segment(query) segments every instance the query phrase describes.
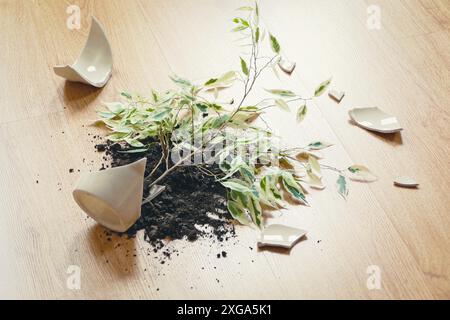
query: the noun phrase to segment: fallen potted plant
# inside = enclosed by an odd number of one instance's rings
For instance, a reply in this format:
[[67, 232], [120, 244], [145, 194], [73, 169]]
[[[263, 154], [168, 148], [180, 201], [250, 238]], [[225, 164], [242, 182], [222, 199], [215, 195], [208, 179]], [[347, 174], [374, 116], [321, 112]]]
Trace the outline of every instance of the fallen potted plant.
[[[312, 96], [304, 97], [290, 90], [278, 89], [266, 89], [267, 97], [256, 103], [249, 104], [248, 100], [262, 74], [268, 70], [285, 73], [291, 76], [296, 64], [283, 58], [281, 46], [276, 37], [267, 30], [261, 21], [259, 8], [257, 3], [239, 8], [240, 16], [233, 19], [233, 32], [239, 34], [241, 43], [250, 50], [239, 58], [240, 71], [230, 71], [198, 83], [176, 76], [170, 77], [178, 88], [161, 93], [153, 90], [149, 98], [140, 95], [122, 92], [123, 101], [106, 104], [107, 110], [99, 111], [100, 121], [112, 132], [107, 136], [109, 153], [115, 157], [115, 166], [145, 157], [148, 161], [145, 175], [143, 207], [148, 206], [156, 191], [170, 192], [170, 177], [182, 171], [202, 176], [189, 186], [194, 194], [196, 186], [200, 189], [222, 190], [227, 199], [199, 199], [199, 201], [210, 201], [213, 206], [225, 206], [230, 215], [241, 224], [264, 228], [263, 212], [265, 208], [280, 209], [292, 200], [303, 205], [308, 205], [305, 186], [320, 189], [325, 187], [322, 182], [322, 170], [334, 170], [337, 175], [337, 191], [345, 198], [348, 193], [348, 178], [363, 181], [369, 181], [375, 178], [366, 167], [357, 165], [341, 170], [321, 164], [316, 151], [332, 146], [324, 141], [314, 141], [304, 147], [282, 148], [271, 130], [254, 124], [257, 119], [266, 124], [265, 111], [271, 108], [280, 108], [289, 112], [294, 111], [299, 122], [307, 115], [308, 105], [327, 90], [331, 80], [327, 80], [319, 85]], [[242, 93], [237, 97], [224, 102], [219, 100], [221, 91], [241, 85]], [[158, 223], [168, 227], [162, 221], [154, 220], [149, 215], [145, 235], [150, 238]], [[191, 241], [197, 237], [181, 233]], [[203, 223], [199, 212], [198, 225]], [[172, 228], [178, 228], [174, 219]]]

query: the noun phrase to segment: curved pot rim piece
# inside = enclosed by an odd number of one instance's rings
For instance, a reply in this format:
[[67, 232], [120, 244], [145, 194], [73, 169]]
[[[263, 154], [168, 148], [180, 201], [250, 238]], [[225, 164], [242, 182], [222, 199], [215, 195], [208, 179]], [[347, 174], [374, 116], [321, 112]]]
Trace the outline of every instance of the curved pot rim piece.
[[[349, 110], [348, 114], [353, 122], [357, 125], [367, 130], [382, 133], [394, 133], [402, 131], [403, 129], [400, 125], [396, 117], [385, 112], [377, 107], [369, 107], [367, 108], [356, 108]], [[386, 124], [376, 124], [377, 119], [362, 119], [360, 115], [357, 114], [365, 111], [373, 112], [377, 113], [377, 117], [380, 118], [384, 117], [385, 119], [381, 120], [386, 122]]]
[[[53, 68], [56, 74], [70, 81], [84, 83], [99, 88], [103, 87], [110, 80], [112, 73], [112, 50], [104, 29], [96, 17], [92, 17], [92, 22], [88, 38], [80, 54], [73, 64], [69, 65], [58, 65]], [[100, 64], [105, 70], [103, 73], [98, 75], [98, 80], [91, 79], [89, 76], [90, 68], [95, 69], [94, 63]], [[90, 67], [87, 70], [83, 70], [83, 65], [87, 65]]]

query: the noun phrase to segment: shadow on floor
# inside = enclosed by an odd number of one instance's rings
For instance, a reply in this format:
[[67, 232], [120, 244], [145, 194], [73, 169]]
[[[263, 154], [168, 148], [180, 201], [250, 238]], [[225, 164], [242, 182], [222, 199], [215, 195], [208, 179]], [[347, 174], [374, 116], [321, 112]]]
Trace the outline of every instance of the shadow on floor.
[[112, 233], [108, 231], [100, 225], [97, 224], [89, 229], [88, 234], [89, 245], [98, 263], [106, 264], [119, 278], [133, 276], [136, 270], [137, 261], [136, 246], [136, 238], [129, 238]]
[[291, 250], [296, 246], [298, 246], [300, 243], [305, 241], [309, 239], [308, 238], [307, 236], [304, 236], [301, 238], [290, 248], [289, 249], [280, 247], [268, 246], [258, 247], [257, 250], [259, 252], [263, 252], [265, 251], [278, 254], [286, 255], [290, 255]]
[[98, 96], [102, 91], [103, 88], [98, 88], [90, 86], [85, 84], [66, 81], [63, 88], [64, 96], [63, 98], [65, 107], [71, 112], [78, 112], [83, 110], [91, 104]]
[[[383, 141], [388, 143], [393, 146], [398, 146], [403, 145], [403, 142], [401, 132], [393, 133], [381, 133], [367, 130], [363, 128], [359, 128], [369, 133], [371, 135]], [[358, 127], [350, 118], [349, 120], [349, 124]]]

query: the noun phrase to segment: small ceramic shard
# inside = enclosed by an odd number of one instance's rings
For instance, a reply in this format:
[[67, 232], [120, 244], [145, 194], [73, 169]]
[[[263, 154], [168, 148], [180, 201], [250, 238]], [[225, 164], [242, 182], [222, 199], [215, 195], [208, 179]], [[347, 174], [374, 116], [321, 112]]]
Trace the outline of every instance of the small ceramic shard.
[[401, 176], [403, 177], [398, 177], [394, 182], [395, 185], [399, 187], [408, 188], [416, 188], [420, 185], [415, 180], [409, 177]]
[[394, 133], [399, 132], [404, 129], [400, 125], [396, 117], [388, 114], [384, 112], [377, 107], [370, 108], [356, 108], [349, 111], [349, 115], [352, 120], [359, 126], [367, 130], [382, 133]]
[[329, 97], [330, 97], [334, 100], [339, 103], [341, 102], [345, 95], [345, 92], [342, 92], [334, 90], [330, 90], [329, 93]]
[[296, 65], [296, 63], [295, 62], [291, 62], [283, 59], [279, 61], [278, 65], [282, 71], [289, 75], [291, 75], [295, 69]]
[[280, 247], [289, 249], [293, 247], [297, 242], [307, 234], [307, 232], [303, 230], [295, 228], [277, 224], [273, 224], [265, 228], [265, 229], [261, 234], [258, 244], [259, 247], [270, 246]]
[[111, 48], [105, 33], [102, 27], [95, 17], [93, 17], [89, 36], [84, 48], [75, 63], [71, 65], [55, 66], [54, 71], [56, 74], [70, 81], [83, 83], [97, 87], [102, 87], [107, 83], [111, 76], [112, 70], [112, 55]]
[[148, 197], [142, 202], [142, 205], [149, 203], [151, 201], [162, 193], [166, 188], [165, 186], [158, 185], [154, 185], [150, 190]]
[[141, 206], [143, 191], [144, 176], [147, 158], [144, 158], [140, 160], [128, 165], [85, 174], [81, 176], [73, 193], [74, 200], [80, 206], [82, 210], [99, 223], [108, 229], [119, 232], [124, 232], [130, 228], [137, 220], [141, 214]]

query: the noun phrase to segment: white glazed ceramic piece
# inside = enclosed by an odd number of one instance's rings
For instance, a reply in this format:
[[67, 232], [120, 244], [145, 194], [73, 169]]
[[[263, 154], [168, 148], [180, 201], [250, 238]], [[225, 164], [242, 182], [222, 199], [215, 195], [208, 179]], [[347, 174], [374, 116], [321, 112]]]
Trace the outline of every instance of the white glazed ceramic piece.
[[295, 69], [296, 65], [296, 63], [295, 62], [291, 62], [287, 60], [280, 60], [278, 64], [278, 65], [282, 71], [289, 75], [291, 75]]
[[365, 129], [381, 133], [394, 133], [403, 130], [398, 121], [397, 118], [384, 112], [375, 106], [371, 108], [356, 108], [349, 111], [349, 115], [352, 120], [359, 126]]
[[95, 17], [93, 17], [90, 31], [88, 39], [83, 50], [75, 63], [71, 65], [59, 66], [54, 66], [54, 72], [58, 75], [68, 80], [68, 81], [79, 82], [91, 85], [95, 87], [103, 87], [111, 77], [112, 69], [112, 54], [110, 45], [102, 27]]
[[111, 230], [119, 232], [124, 232], [130, 228], [137, 220], [141, 214], [141, 207], [143, 192], [143, 185], [145, 170], [147, 159], [145, 158], [128, 165], [86, 174], [81, 176], [73, 193], [73, 196], [78, 205], [91, 217], [99, 223]]
[[265, 228], [260, 237], [258, 244], [259, 247], [268, 246], [272, 246], [285, 248], [289, 249], [293, 247], [299, 240], [307, 234], [307, 232], [303, 230], [295, 228], [277, 224], [273, 224]]
[[339, 103], [341, 102], [345, 95], [345, 92], [336, 91], [334, 90], [330, 90], [329, 92], [329, 96], [334, 100]]
[[412, 178], [403, 176], [396, 179], [394, 182], [395, 185], [400, 187], [407, 188], [417, 188], [419, 185], [419, 183], [418, 183], [413, 179]]

